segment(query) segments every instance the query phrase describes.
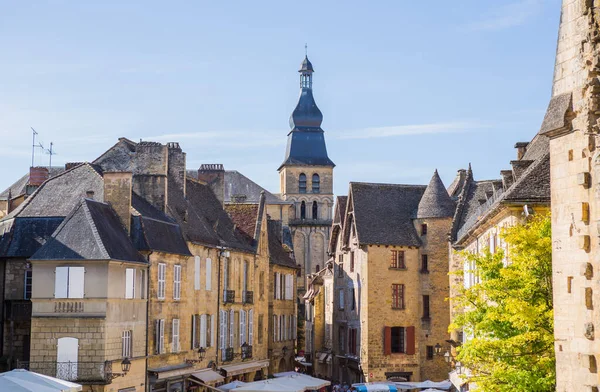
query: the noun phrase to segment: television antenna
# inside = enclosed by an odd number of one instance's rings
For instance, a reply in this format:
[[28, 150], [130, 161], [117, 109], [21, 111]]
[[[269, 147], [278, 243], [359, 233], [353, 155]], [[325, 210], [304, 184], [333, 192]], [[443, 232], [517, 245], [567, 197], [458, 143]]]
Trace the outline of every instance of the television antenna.
[[[53, 167], [52, 166], [52, 156], [57, 154], [53, 149], [53, 142], [50, 142], [50, 148], [48, 149], [44, 149], [45, 153], [49, 155], [49, 168]], [[40, 145], [41, 147], [41, 144]]]
[[32, 127], [30, 127], [33, 133], [32, 136], [33, 141], [32, 142], [32, 162], [31, 166], [34, 167], [35, 165], [34, 159], [35, 157], [35, 149], [38, 148], [42, 148], [40, 149], [44, 150], [42, 143], [38, 142], [36, 145], [36, 137], [38, 134], [38, 132]]

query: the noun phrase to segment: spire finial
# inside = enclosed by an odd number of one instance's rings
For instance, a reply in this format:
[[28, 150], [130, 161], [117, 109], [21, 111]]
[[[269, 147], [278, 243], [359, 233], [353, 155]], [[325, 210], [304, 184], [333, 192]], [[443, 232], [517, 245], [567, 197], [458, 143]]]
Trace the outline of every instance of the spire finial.
[[307, 57], [307, 43], [305, 43], [305, 57]]

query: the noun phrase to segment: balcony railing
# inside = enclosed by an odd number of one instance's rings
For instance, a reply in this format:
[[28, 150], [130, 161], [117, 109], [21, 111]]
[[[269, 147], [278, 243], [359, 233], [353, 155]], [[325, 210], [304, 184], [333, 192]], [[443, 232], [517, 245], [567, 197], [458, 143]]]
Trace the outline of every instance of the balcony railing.
[[234, 357], [234, 353], [233, 348], [227, 348], [223, 350], [222, 351], [222, 360], [223, 362], [232, 361]]
[[224, 303], [234, 303], [235, 301], [235, 291], [233, 290], [224, 290]]
[[247, 345], [249, 346], [242, 346], [242, 348], [241, 355], [242, 359], [247, 359], [252, 358], [252, 351], [253, 353], [252, 346]]
[[253, 304], [253, 292], [251, 291], [244, 291], [243, 294], [243, 303], [246, 304]]
[[55, 301], [54, 306], [55, 304], [55, 313], [84, 313], [84, 301]]
[[30, 300], [6, 300], [5, 305], [6, 319], [9, 321], [27, 321], [31, 319], [32, 309], [32, 305]]
[[109, 361], [103, 362], [28, 362], [18, 361], [16, 367], [26, 369], [34, 372], [68, 381], [91, 384], [105, 384], [110, 381], [109, 374], [112, 373], [112, 362]]

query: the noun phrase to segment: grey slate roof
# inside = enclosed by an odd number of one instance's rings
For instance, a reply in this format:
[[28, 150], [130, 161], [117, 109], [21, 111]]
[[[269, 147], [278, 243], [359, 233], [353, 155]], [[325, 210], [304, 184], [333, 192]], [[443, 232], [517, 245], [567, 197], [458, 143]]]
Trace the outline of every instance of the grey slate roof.
[[242, 202], [249, 203], [258, 204], [260, 200], [260, 194], [264, 191], [267, 204], [290, 204], [290, 202], [284, 201], [245, 176], [239, 172], [234, 170], [226, 170], [224, 176], [224, 183], [225, 187], [224, 192], [224, 197], [225, 203], [231, 203], [235, 202], [234, 197], [239, 196], [245, 196], [245, 200]]
[[119, 218], [111, 207], [107, 204], [84, 198], [65, 219], [46, 243], [30, 259], [35, 260], [117, 260], [139, 262], [145, 262], [144, 258], [134, 247]]
[[418, 205], [417, 218], [441, 218], [452, 217], [456, 206], [454, 201], [450, 197], [436, 169]]
[[63, 221], [64, 217], [44, 217], [22, 218], [19, 217], [11, 219], [0, 221], [0, 257], [28, 258], [36, 252], [39, 248], [45, 244], [47, 240]]
[[545, 134], [564, 128], [568, 125], [566, 117], [567, 112], [572, 109], [572, 93], [570, 92], [552, 97], [550, 101], [539, 132], [541, 134]]
[[351, 182], [350, 187], [350, 197], [349, 202], [353, 203], [353, 208], [359, 244], [373, 244], [407, 246], [421, 246], [421, 241], [415, 229], [412, 219], [416, 214], [419, 203], [427, 186], [413, 185], [359, 183]]
[[[14, 197], [25, 194], [27, 185], [29, 180], [29, 172], [14, 183], [2, 192], [0, 194], [0, 200], [7, 200], [9, 193]], [[65, 168], [62, 166], [55, 166], [51, 167], [48, 167], [49, 173], [49, 179], [65, 171]]]
[[281, 232], [281, 222], [269, 219], [267, 220], [269, 253], [270, 259], [270, 263], [273, 264], [296, 269], [299, 268], [288, 252], [283, 247]]

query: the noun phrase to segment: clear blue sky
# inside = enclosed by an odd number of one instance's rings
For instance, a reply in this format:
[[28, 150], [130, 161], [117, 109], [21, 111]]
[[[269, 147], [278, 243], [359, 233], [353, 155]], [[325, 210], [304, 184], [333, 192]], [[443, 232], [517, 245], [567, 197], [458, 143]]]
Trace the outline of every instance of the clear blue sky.
[[[477, 179], [496, 178], [515, 156], [514, 142], [531, 140], [539, 128], [549, 101], [561, 0], [353, 1], [93, 1], [2, 2], [0, 16], [0, 189], [4, 189], [28, 170], [31, 158], [31, 126], [37, 130], [44, 145], [53, 140], [57, 153], [52, 162], [91, 161], [123, 136], [133, 140], [178, 141], [187, 153], [189, 169], [197, 168], [201, 163], [223, 163], [227, 169], [237, 169], [272, 191], [278, 192], [277, 166], [283, 161], [289, 116], [298, 98], [298, 69], [304, 54], [305, 41], [315, 70], [314, 82], [315, 98], [324, 115], [323, 125], [330, 157], [335, 163], [335, 193], [346, 194], [349, 181], [405, 183], [427, 183], [436, 167], [446, 184], [471, 161]], [[48, 157], [39, 153], [35, 164], [47, 165]]]

